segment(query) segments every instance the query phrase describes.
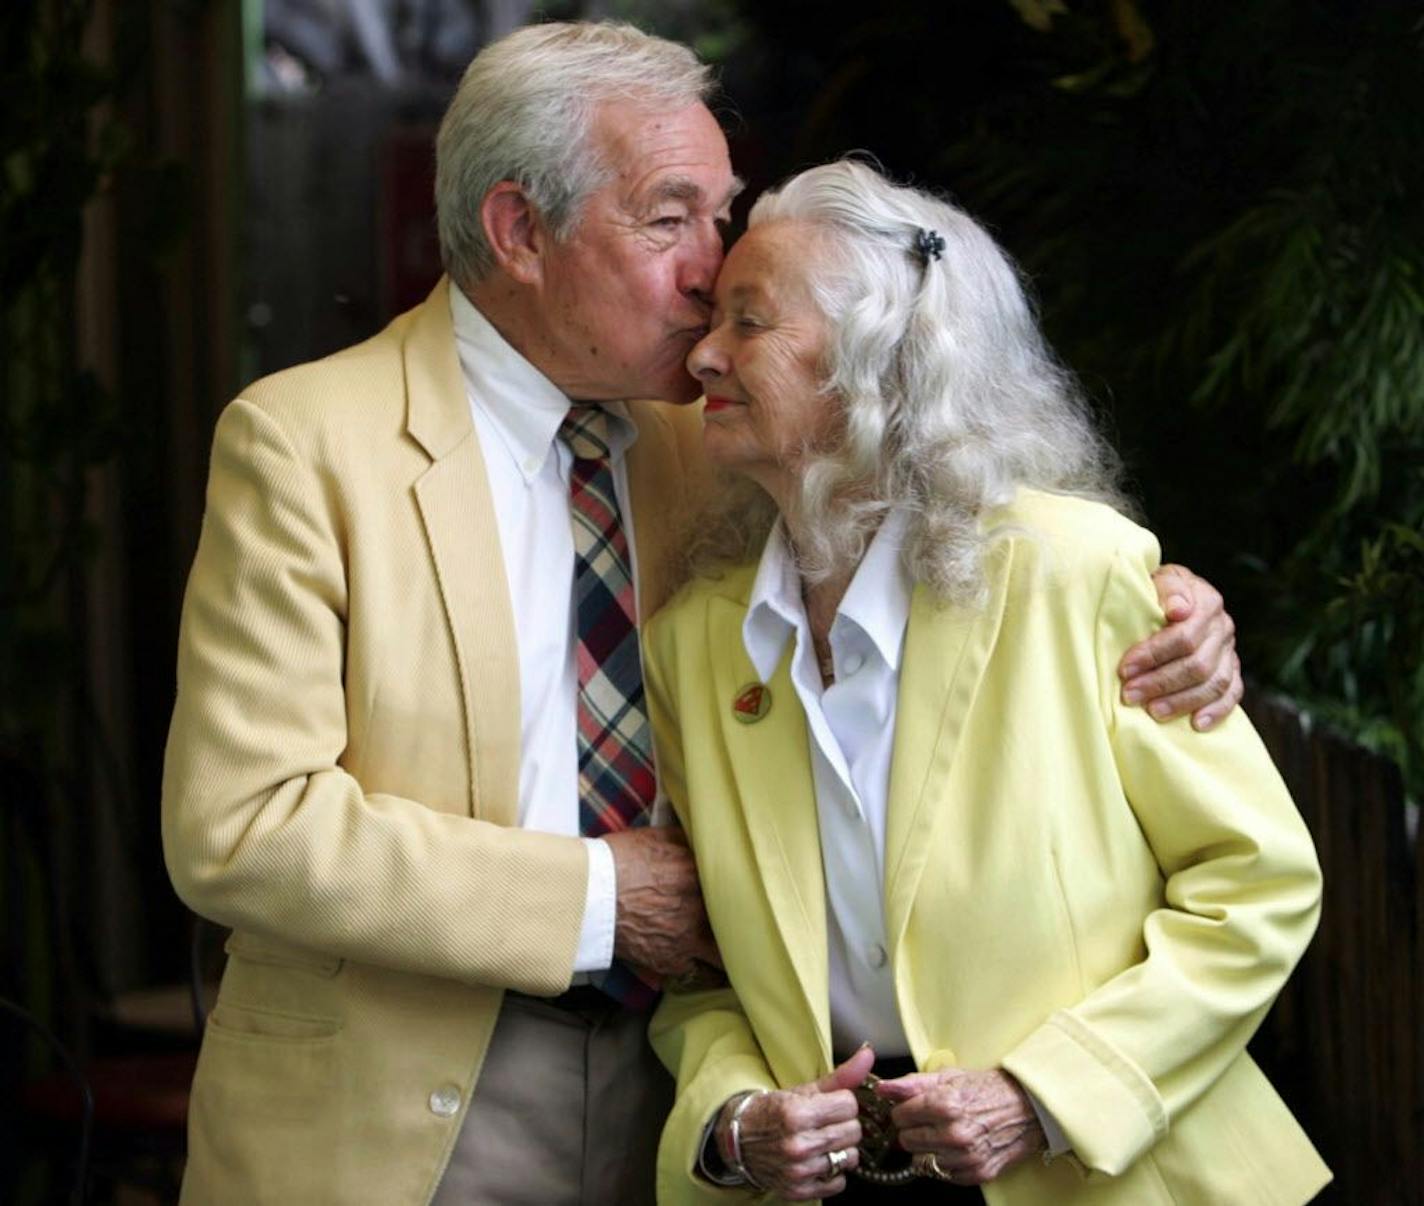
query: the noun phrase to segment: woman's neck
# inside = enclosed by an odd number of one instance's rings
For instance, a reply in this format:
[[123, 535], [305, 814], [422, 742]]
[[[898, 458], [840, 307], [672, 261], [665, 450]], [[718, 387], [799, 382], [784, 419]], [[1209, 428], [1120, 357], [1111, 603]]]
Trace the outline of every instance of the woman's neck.
[[853, 573], [853, 569], [811, 586], [802, 581], [802, 595], [813, 638], [819, 643], [826, 642], [838, 608], [846, 592]]

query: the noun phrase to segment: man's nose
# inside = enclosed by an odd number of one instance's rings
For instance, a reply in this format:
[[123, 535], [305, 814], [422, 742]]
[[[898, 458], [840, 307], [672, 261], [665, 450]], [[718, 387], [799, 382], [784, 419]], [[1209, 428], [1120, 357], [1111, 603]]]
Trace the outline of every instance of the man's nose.
[[682, 284], [683, 292], [710, 306], [715, 281], [721, 266], [724, 254], [721, 231], [714, 225], [709, 224], [690, 245], [684, 265]]

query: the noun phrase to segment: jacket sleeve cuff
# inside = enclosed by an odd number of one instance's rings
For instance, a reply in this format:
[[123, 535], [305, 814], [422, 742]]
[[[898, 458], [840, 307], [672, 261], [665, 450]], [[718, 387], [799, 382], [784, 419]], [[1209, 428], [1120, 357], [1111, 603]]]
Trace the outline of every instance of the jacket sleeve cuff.
[[1002, 1066], [1020, 1082], [1035, 1103], [1055, 1118], [1073, 1153], [1088, 1169], [1118, 1176], [1168, 1132], [1168, 1116], [1155, 1086], [1133, 1063], [1071, 1013], [1059, 1010], [1002, 1060]]

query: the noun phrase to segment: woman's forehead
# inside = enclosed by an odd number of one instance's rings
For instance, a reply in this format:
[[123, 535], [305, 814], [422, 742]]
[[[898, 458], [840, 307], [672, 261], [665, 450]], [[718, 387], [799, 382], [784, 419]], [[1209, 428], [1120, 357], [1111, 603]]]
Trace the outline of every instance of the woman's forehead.
[[760, 294], [779, 297], [809, 291], [810, 271], [826, 250], [821, 232], [812, 223], [796, 220], [777, 220], [752, 227], [734, 244], [725, 261], [717, 283], [719, 297], [729, 300]]

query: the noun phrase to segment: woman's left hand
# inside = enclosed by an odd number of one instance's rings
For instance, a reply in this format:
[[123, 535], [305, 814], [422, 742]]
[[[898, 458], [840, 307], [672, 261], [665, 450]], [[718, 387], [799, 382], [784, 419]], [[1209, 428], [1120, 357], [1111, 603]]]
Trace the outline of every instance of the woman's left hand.
[[950, 1068], [931, 1073], [916, 1073], [879, 1083], [877, 1092], [896, 1105], [891, 1113], [903, 1148], [912, 1153], [932, 1153], [939, 1168], [960, 1185], [977, 1185], [991, 1181], [1016, 1162], [1043, 1150], [1048, 1145], [1032, 1104], [1016, 1080], [1003, 1071]]

